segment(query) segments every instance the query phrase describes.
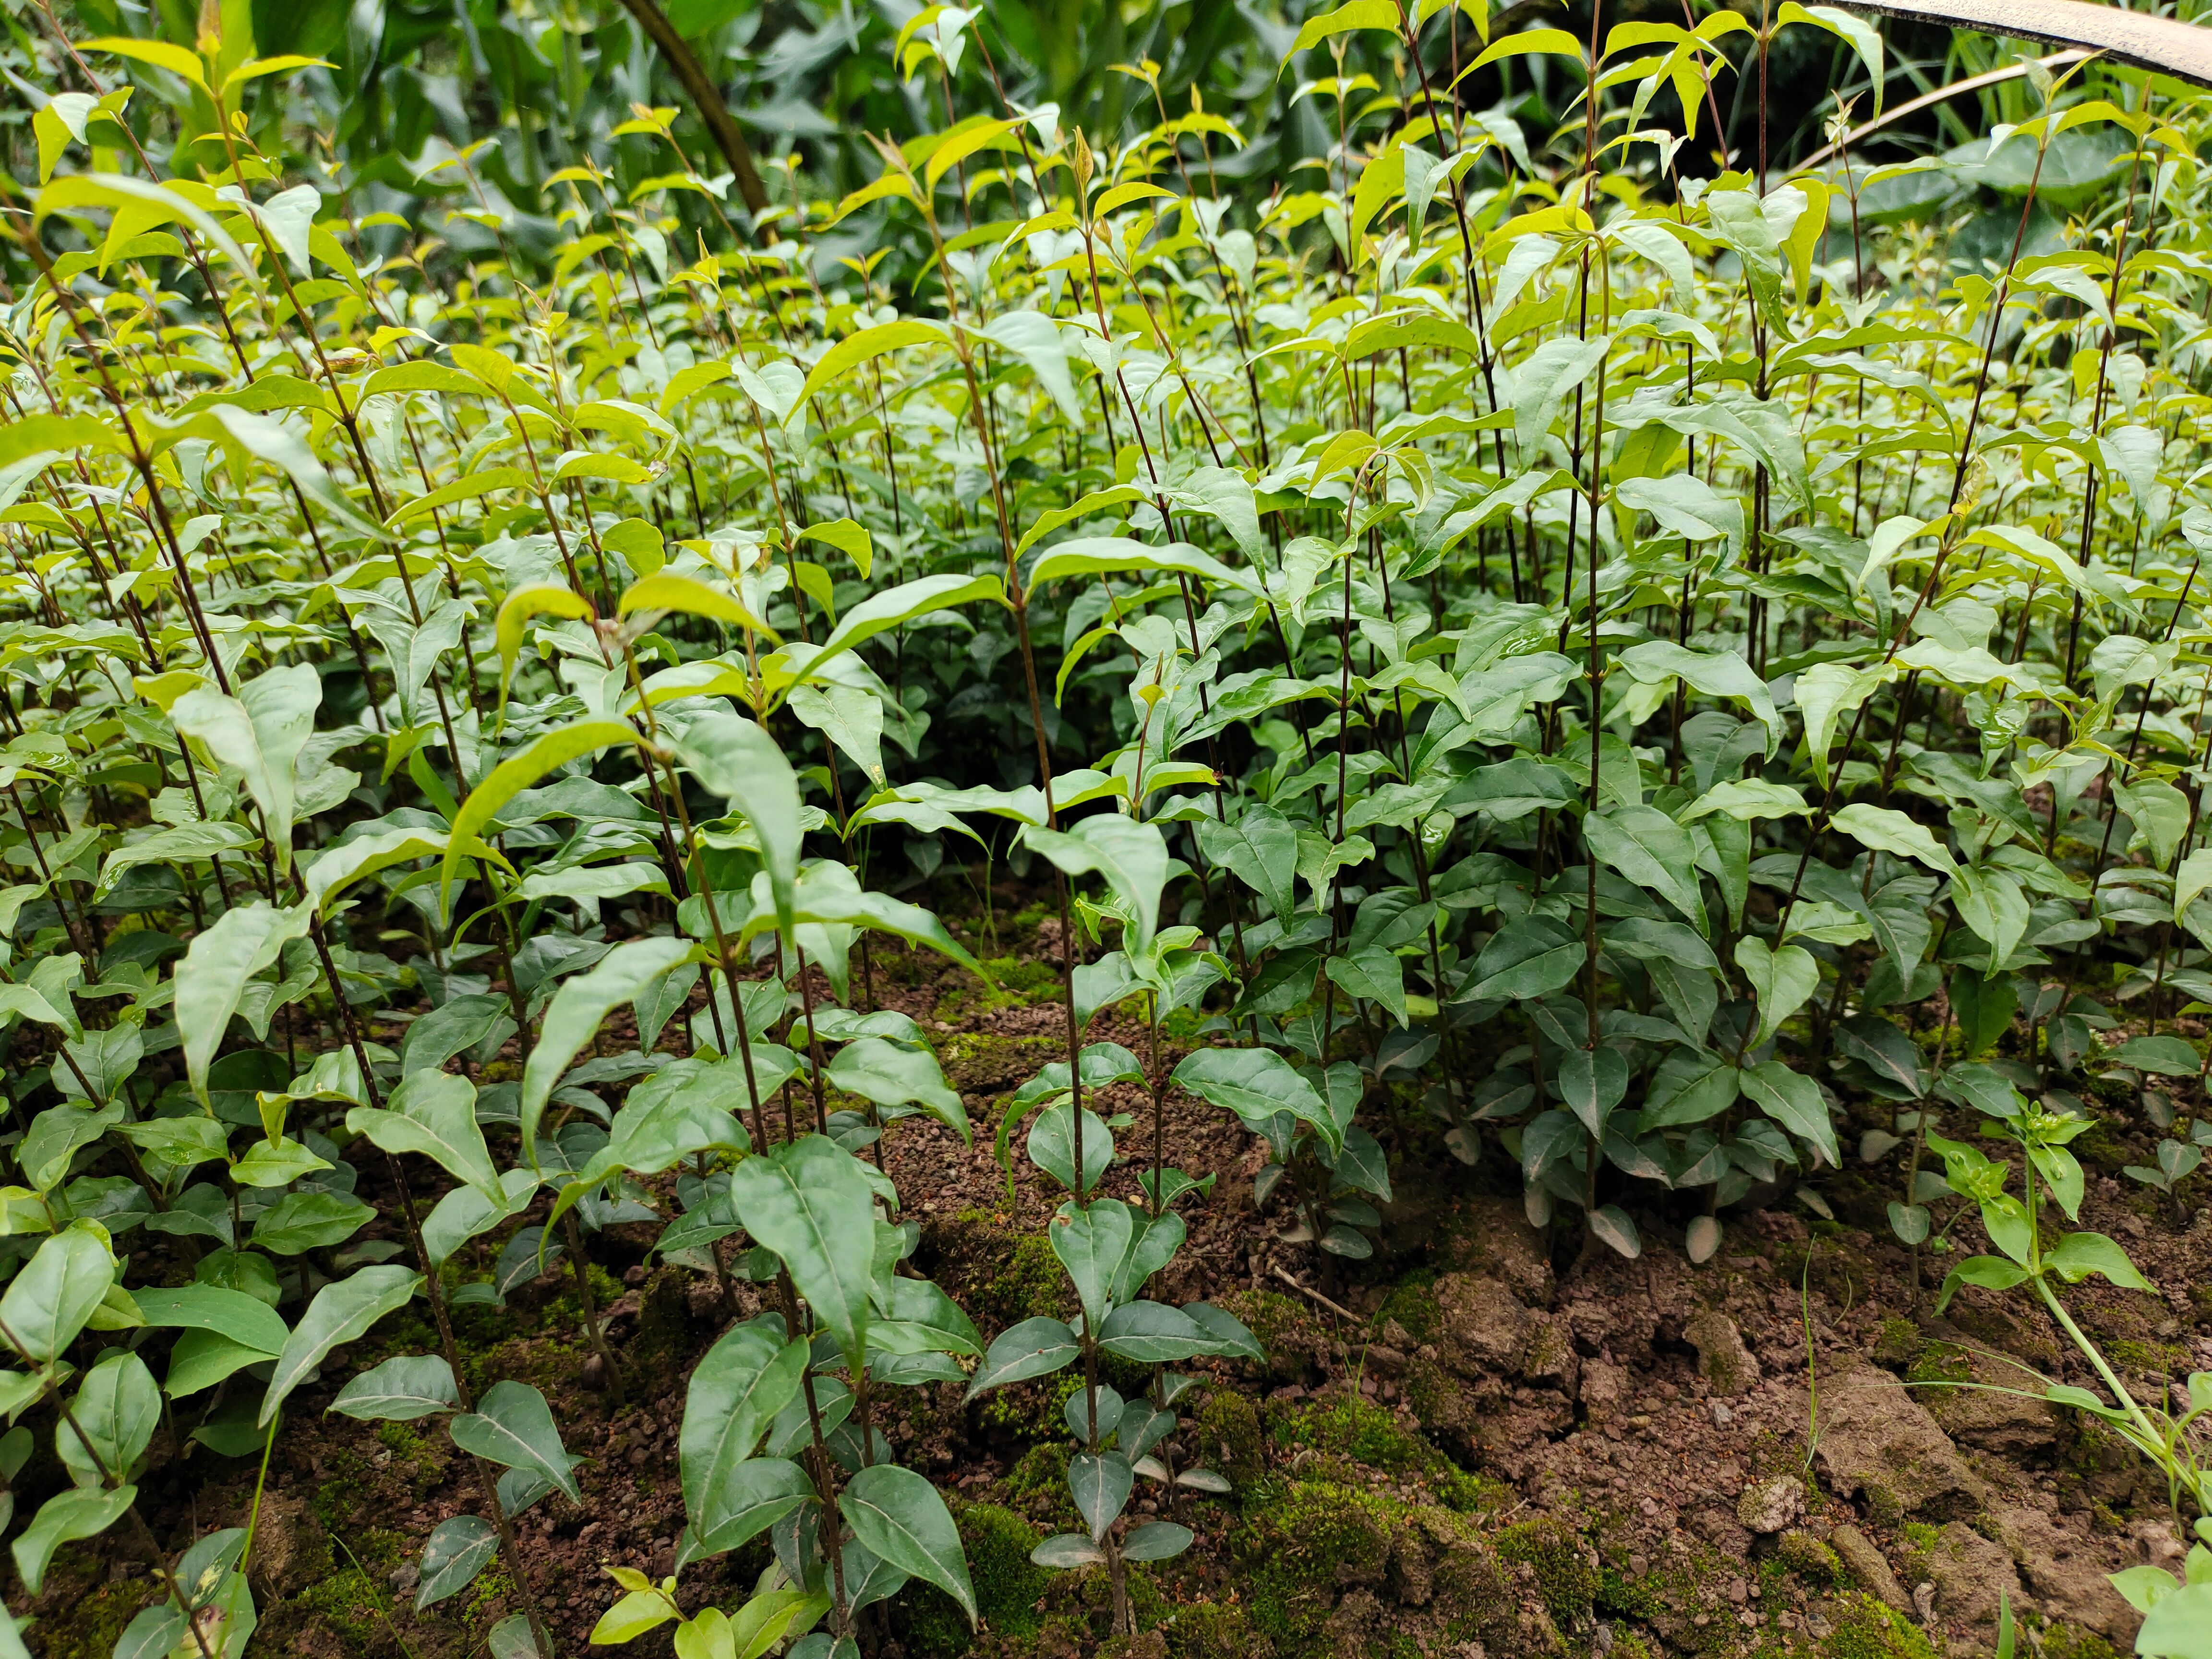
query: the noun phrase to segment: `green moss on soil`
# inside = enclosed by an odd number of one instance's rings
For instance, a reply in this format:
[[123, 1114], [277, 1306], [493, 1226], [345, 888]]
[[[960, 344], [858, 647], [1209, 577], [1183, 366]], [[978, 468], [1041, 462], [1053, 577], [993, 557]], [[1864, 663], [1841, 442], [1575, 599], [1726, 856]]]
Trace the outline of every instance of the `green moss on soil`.
[[1449, 1466], [1447, 1459], [1401, 1422], [1395, 1413], [1357, 1395], [1339, 1394], [1311, 1404], [1276, 1407], [1268, 1412], [1269, 1426], [1277, 1442], [1339, 1454], [1370, 1467], [1391, 1473], [1438, 1472]]
[[1540, 1595], [1555, 1622], [1564, 1626], [1576, 1626], [1590, 1614], [1601, 1584], [1600, 1572], [1589, 1559], [1580, 1536], [1559, 1520], [1540, 1518], [1506, 1528], [1497, 1534], [1495, 1543], [1500, 1559], [1509, 1563], [1528, 1565], [1534, 1571]]
[[1822, 1659], [1936, 1659], [1926, 1635], [1907, 1620], [1870, 1595], [1856, 1594], [1844, 1598], [1838, 1607], [1840, 1615], [1835, 1627], [1821, 1644]]
[[[1042, 1534], [1021, 1516], [1000, 1505], [956, 1501], [951, 1506], [962, 1535], [982, 1629], [1008, 1642], [1034, 1639], [1044, 1621], [1037, 1605], [1051, 1587], [1052, 1574], [1029, 1560]], [[973, 1641], [966, 1616], [947, 1595], [919, 1585], [909, 1597], [906, 1642], [915, 1659], [949, 1659], [969, 1651]]]
[[1208, 1462], [1241, 1490], [1261, 1479], [1267, 1468], [1267, 1446], [1258, 1413], [1249, 1395], [1219, 1389], [1196, 1413], [1194, 1419], [1201, 1462]]

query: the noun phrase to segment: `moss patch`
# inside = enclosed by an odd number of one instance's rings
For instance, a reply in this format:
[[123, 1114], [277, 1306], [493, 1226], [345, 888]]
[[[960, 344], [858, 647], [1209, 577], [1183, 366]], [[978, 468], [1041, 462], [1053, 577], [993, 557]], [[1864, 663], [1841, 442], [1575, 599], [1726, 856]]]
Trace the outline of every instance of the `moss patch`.
[[1540, 1595], [1556, 1623], [1569, 1626], [1581, 1622], [1590, 1614], [1601, 1587], [1600, 1573], [1577, 1534], [1560, 1521], [1543, 1517], [1507, 1528], [1496, 1535], [1498, 1557], [1510, 1563], [1528, 1565], [1534, 1571]]
[[[1027, 1641], [1036, 1637], [1044, 1621], [1037, 1606], [1051, 1587], [1052, 1575], [1029, 1559], [1042, 1534], [1020, 1515], [1001, 1506], [956, 1501], [951, 1506], [962, 1535], [982, 1629], [1008, 1641]], [[966, 1616], [949, 1597], [930, 1587], [919, 1586], [902, 1599], [908, 1606], [906, 1642], [918, 1659], [946, 1659], [969, 1651], [973, 1641]]]
[[1259, 1480], [1266, 1469], [1266, 1444], [1257, 1410], [1249, 1396], [1224, 1389], [1216, 1391], [1194, 1418], [1201, 1462], [1208, 1462], [1240, 1489]]
[[1926, 1637], [1917, 1627], [1872, 1596], [1853, 1594], [1840, 1603], [1841, 1619], [1821, 1646], [1822, 1659], [1936, 1659]]
[[1391, 1473], [1437, 1472], [1448, 1466], [1448, 1461], [1389, 1411], [1357, 1395], [1341, 1394], [1307, 1405], [1277, 1407], [1269, 1412], [1269, 1426], [1278, 1442], [1340, 1454], [1367, 1466]]
[[1292, 1483], [1253, 1512], [1231, 1540], [1251, 1626], [1269, 1640], [1296, 1648], [1315, 1638], [1333, 1610], [1342, 1585], [1382, 1582], [1390, 1557], [1389, 1504], [1372, 1494], [1329, 1483]]

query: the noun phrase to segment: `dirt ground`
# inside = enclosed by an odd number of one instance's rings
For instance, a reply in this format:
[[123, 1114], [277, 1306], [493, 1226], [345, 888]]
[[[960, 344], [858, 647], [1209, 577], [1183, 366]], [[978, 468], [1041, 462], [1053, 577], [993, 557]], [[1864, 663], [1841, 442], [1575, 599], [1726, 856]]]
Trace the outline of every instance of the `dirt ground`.
[[[1698, 1196], [1623, 1187], [1646, 1248], [1636, 1261], [1526, 1222], [1516, 1170], [1493, 1139], [1472, 1169], [1452, 1157], [1409, 1091], [1376, 1091], [1361, 1116], [1389, 1151], [1395, 1189], [1372, 1260], [1346, 1261], [1273, 1237], [1282, 1218], [1252, 1204], [1263, 1149], [1222, 1112], [1171, 1091], [1164, 1118], [1166, 1162], [1217, 1184], [1183, 1202], [1189, 1242], [1152, 1293], [1173, 1303], [1204, 1297], [1239, 1315], [1267, 1347], [1264, 1364], [1196, 1362], [1170, 1458], [1225, 1475], [1229, 1496], [1147, 1486], [1134, 1509], [1182, 1519], [1199, 1540], [1182, 1559], [1132, 1571], [1139, 1635], [1112, 1641], [1100, 1574], [1048, 1574], [1026, 1560], [1038, 1538], [1068, 1525], [1061, 1382], [1018, 1385], [965, 1407], [952, 1383], [907, 1390], [879, 1419], [900, 1455], [953, 1497], [984, 1616], [976, 1632], [936, 1592], [909, 1590], [868, 1615], [863, 1647], [881, 1659], [945, 1655], [1511, 1659], [1571, 1655], [1819, 1655], [1869, 1659], [1990, 1653], [2001, 1595], [2045, 1659], [2094, 1659], [2130, 1647], [2132, 1618], [2104, 1576], [2123, 1565], [2176, 1563], [2184, 1547], [2163, 1487], [2124, 1446], [2082, 1417], [1983, 1385], [2094, 1381], [2047, 1318], [2026, 1300], [1967, 1290], [1941, 1320], [1929, 1313], [1946, 1257], [1927, 1255], [1920, 1297], [1883, 1214], [1902, 1184], [1901, 1152], [1819, 1174], [1724, 1220], [1720, 1253], [1692, 1267], [1682, 1243]], [[545, 1498], [517, 1522], [533, 1586], [565, 1655], [618, 1594], [604, 1565], [669, 1572], [684, 1518], [675, 1449], [690, 1364], [757, 1293], [651, 1256], [654, 1226], [632, 1223], [592, 1237], [592, 1279], [619, 1363], [619, 1397], [588, 1351], [568, 1266], [456, 1317], [475, 1386], [513, 1376], [544, 1388], [575, 1455], [586, 1504]], [[295, 1395], [273, 1458], [251, 1576], [262, 1613], [257, 1650], [317, 1658], [478, 1654], [514, 1589], [498, 1569], [418, 1616], [415, 1559], [438, 1522], [478, 1507], [473, 1473], [436, 1423], [366, 1425], [325, 1410], [349, 1376], [435, 1341], [419, 1311], [389, 1319]], [[973, 1146], [923, 1119], [894, 1125], [884, 1156], [922, 1237], [915, 1261], [966, 1307], [985, 1334], [1070, 1304], [1042, 1231], [1060, 1193], [1018, 1155], [1012, 1200], [990, 1140], [1013, 1090], [1061, 1048], [1054, 928], [968, 939], [1011, 988], [994, 1002], [963, 972], [878, 948], [872, 963], [876, 1001], [922, 1022], [977, 1128]], [[2081, 1224], [2118, 1238], [2160, 1290], [2155, 1297], [2086, 1284], [2068, 1304], [2132, 1382], [2150, 1394], [2212, 1364], [2212, 1212], [2185, 1215], [2118, 1173], [2156, 1145], [2132, 1085], [2107, 1085], [2091, 1101], [2104, 1122], [2077, 1146], [2092, 1173]], [[122, 1534], [63, 1548], [34, 1613], [30, 1648], [47, 1659], [103, 1659], [155, 1583]], [[141, 1480], [141, 1503], [169, 1549], [245, 1517], [258, 1468], [186, 1439], [198, 1417], [180, 1410]], [[688, 1605], [739, 1600], [769, 1559], [763, 1540], [684, 1571]], [[1146, 1093], [1123, 1085], [1103, 1103], [1132, 1116], [1105, 1190], [1129, 1199], [1154, 1129]], [[179, 1241], [139, 1233], [134, 1279], [189, 1277]], [[382, 1159], [356, 1152], [380, 1237], [402, 1237]], [[64, 1479], [46, 1444], [16, 1480], [19, 1517]], [[1846, 1149], [1894, 1107], [1850, 1098]], [[464, 1279], [490, 1268], [498, 1237], [456, 1262]], [[1136, 1027], [1105, 1018], [1090, 1032], [1143, 1049]], [[635, 1045], [635, 1028], [610, 1026], [601, 1053]], [[1982, 1247], [1971, 1218], [1952, 1231], [1966, 1252]], [[632, 1650], [667, 1655], [665, 1629]], [[416, 1163], [418, 1203], [438, 1190]]]

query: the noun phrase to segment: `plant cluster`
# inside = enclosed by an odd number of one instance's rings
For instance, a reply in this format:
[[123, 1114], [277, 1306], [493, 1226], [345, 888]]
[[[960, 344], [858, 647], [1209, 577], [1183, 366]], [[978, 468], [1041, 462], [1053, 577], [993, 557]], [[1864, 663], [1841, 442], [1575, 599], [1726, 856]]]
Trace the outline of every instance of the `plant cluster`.
[[[679, 1449], [687, 1524], [671, 1577], [629, 1571], [593, 1639], [618, 1644], [674, 1620], [685, 1655], [855, 1654], [861, 1612], [917, 1579], [975, 1609], [953, 1516], [878, 1428], [890, 1390], [956, 1382], [975, 1395], [1079, 1365], [1066, 1481], [1086, 1530], [1046, 1540], [1040, 1565], [1105, 1569], [1126, 1630], [1129, 1565], [1174, 1558], [1192, 1530], [1128, 1510], [1141, 1476], [1171, 1513], [1229, 1483], [1162, 1456], [1192, 1360], [1260, 1357], [1227, 1313], [1147, 1297], [1211, 1184], [1165, 1162], [1173, 1091], [1231, 1113], [1267, 1151], [1251, 1196], [1277, 1238], [1335, 1264], [1369, 1257], [1393, 1187], [1386, 1142], [1513, 1170], [1533, 1224], [1578, 1228], [1591, 1249], [1716, 1252], [1729, 1214], [1843, 1162], [1843, 1103], [1880, 1103], [1858, 1156], [1897, 1181], [1890, 1222], [1914, 1261], [1985, 1231], [1943, 1287], [2031, 1288], [2111, 1391], [2051, 1389], [2126, 1435], [2204, 1513], [2194, 1419], [2136, 1399], [2069, 1319], [2058, 1285], [2148, 1285], [2112, 1240], [2050, 1224], [2078, 1215], [2094, 1102], [2204, 1070], [2180, 1023], [2212, 1006], [2212, 848], [2198, 847], [2212, 677], [2201, 116], [2145, 74], [2031, 67], [1990, 137], [1899, 162], [1862, 155], [1844, 112], [1815, 164], [1769, 169], [1764, 99], [1754, 153], [1688, 170], [1729, 78], [1809, 33], [1886, 87], [1881, 38], [1833, 7], [1462, 39], [1458, 8], [1357, 0], [1304, 22], [1283, 63], [1334, 142], [1263, 198], [1218, 173], [1253, 137], [1130, 64], [1140, 112], [1111, 144], [990, 78], [994, 104], [876, 152], [872, 183], [736, 216], [665, 108], [639, 105], [609, 132], [665, 169], [623, 191], [591, 156], [548, 175], [551, 246], [529, 245], [478, 190], [476, 255], [283, 166], [240, 109], [246, 88], [314, 69], [211, 9], [191, 45], [126, 34], [64, 41], [65, 82], [35, 113], [40, 178], [9, 255], [1, 775], [12, 1183], [0, 1193], [0, 1406], [48, 1438], [69, 1478], [13, 1540], [32, 1591], [60, 1545], [129, 1526], [165, 1583], [118, 1651], [240, 1653], [253, 1631], [250, 1525], [161, 1552], [132, 1484], [166, 1419], [218, 1455], [269, 1459], [294, 1397], [341, 1348], [419, 1305], [425, 1341], [348, 1380], [331, 1411], [441, 1427], [477, 1475], [477, 1510], [440, 1525], [419, 1561], [419, 1608], [502, 1566], [514, 1600], [492, 1652], [551, 1653], [513, 1521], [579, 1484], [545, 1395], [512, 1378], [473, 1390], [452, 1315], [564, 1265], [606, 1386], [623, 1386], [591, 1279], [595, 1235], [648, 1223], [661, 1256], [767, 1310], [732, 1325], [689, 1376]], [[1068, 1194], [1047, 1230], [1079, 1312], [984, 1335], [927, 1277], [885, 1152], [909, 1122], [975, 1133], [921, 1025], [878, 1003], [877, 940], [985, 970], [920, 896], [946, 861], [1031, 881], [1053, 914], [1058, 1058], [1014, 1093], [994, 1132]], [[941, 79], [991, 44], [983, 14], [932, 6], [896, 41], [905, 72]], [[742, 1607], [684, 1612], [683, 1571], [765, 1535], [775, 1563]], [[2196, 1166], [2194, 1139], [2135, 1174], [2172, 1194]], [[2194, 1581], [2130, 1591], [2175, 1627]], [[2000, 1157], [1942, 1133], [1971, 1117], [1992, 1125]]]

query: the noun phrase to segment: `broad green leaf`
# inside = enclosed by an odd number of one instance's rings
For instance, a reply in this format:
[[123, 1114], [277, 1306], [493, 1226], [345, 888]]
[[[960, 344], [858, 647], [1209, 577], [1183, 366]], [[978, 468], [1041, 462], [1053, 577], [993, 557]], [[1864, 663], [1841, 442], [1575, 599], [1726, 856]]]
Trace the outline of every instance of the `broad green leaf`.
[[755, 1238], [781, 1258], [814, 1316], [856, 1364], [863, 1351], [874, 1249], [874, 1191], [851, 1154], [823, 1135], [808, 1135], [743, 1160], [732, 1176], [731, 1194], [740, 1218]]
[[1395, 0], [1349, 0], [1347, 3], [1311, 17], [1304, 23], [1285, 57], [1285, 60], [1328, 40], [1361, 30], [1382, 30], [1395, 34], [1401, 27], [1401, 16]]
[[498, 1534], [490, 1523], [474, 1514], [449, 1517], [434, 1528], [424, 1546], [419, 1565], [419, 1578], [414, 1608], [418, 1613], [467, 1589], [498, 1550]]
[[678, 762], [747, 818], [757, 839], [769, 881], [778, 928], [787, 934], [794, 922], [793, 911], [803, 837], [800, 795], [793, 769], [772, 738], [755, 722], [730, 714], [710, 714], [692, 721], [674, 746]]
[[872, 596], [852, 607], [829, 635], [819, 651], [809, 658], [804, 673], [817, 678], [828, 660], [876, 635], [940, 611], [950, 611], [981, 599], [1005, 605], [1004, 590], [996, 576], [969, 576], [948, 572], [906, 582]]
[[[616, 946], [588, 971], [562, 981], [547, 1009], [543, 1033], [526, 1063], [521, 1083], [520, 1119], [524, 1154], [533, 1169], [538, 1166], [538, 1127], [549, 1099], [575, 1055], [594, 1040], [600, 1024], [617, 1006], [638, 1000], [679, 963], [694, 959], [699, 947], [684, 939], [650, 938], [627, 941]], [[487, 1158], [483, 1179], [464, 1176], [489, 1194], [494, 1186]], [[410, 1078], [440, 1078], [448, 1084], [459, 1081], [441, 1073], [416, 1073]], [[423, 1097], [425, 1104], [447, 1099], [445, 1091]], [[397, 1136], [408, 1134], [398, 1124], [382, 1126]]]
[[125, 1484], [110, 1489], [72, 1488], [48, 1499], [11, 1546], [23, 1585], [33, 1596], [41, 1592], [45, 1573], [55, 1550], [64, 1544], [98, 1536], [125, 1515], [135, 1500], [137, 1486]]
[[1067, 577], [1091, 578], [1110, 574], [1178, 575], [1194, 577], [1212, 586], [1244, 592], [1258, 597], [1265, 591], [1250, 574], [1231, 569], [1191, 544], [1177, 541], [1159, 548], [1127, 538], [1077, 538], [1043, 548], [1029, 574], [1027, 587], [1032, 597], [1050, 582]]
[[271, 1357], [282, 1352], [290, 1334], [283, 1320], [264, 1302], [243, 1291], [217, 1285], [195, 1284], [169, 1288], [141, 1287], [133, 1296], [148, 1326], [210, 1331]]
[[1128, 1206], [1117, 1200], [1103, 1198], [1081, 1208], [1071, 1201], [1061, 1206], [1047, 1229], [1048, 1242], [1076, 1289], [1087, 1321], [1103, 1320], [1111, 1302], [1118, 1271], [1135, 1237], [1135, 1221]]
[[345, 1123], [349, 1133], [365, 1136], [380, 1149], [391, 1153], [414, 1152], [429, 1157], [455, 1178], [475, 1187], [494, 1203], [501, 1198], [499, 1177], [476, 1116], [477, 1090], [465, 1079], [441, 1072], [420, 1069], [407, 1075], [386, 1099], [386, 1110], [358, 1106], [349, 1111]]
[[95, 1489], [116, 1477], [129, 1480], [149, 1444], [163, 1415], [161, 1395], [150, 1371], [137, 1353], [109, 1347], [85, 1375], [76, 1391], [68, 1416], [55, 1427], [55, 1447], [71, 1478], [80, 1488]]
[[625, 617], [639, 611], [661, 612], [672, 611], [705, 617], [732, 627], [776, 637], [765, 623], [751, 614], [734, 593], [686, 576], [664, 573], [641, 579], [624, 592], [619, 602], [619, 612]]
[[989, 1389], [1053, 1374], [1079, 1357], [1083, 1349], [1069, 1325], [1051, 1317], [1036, 1316], [1010, 1328], [991, 1343], [983, 1360], [972, 1375], [965, 1398], [971, 1401]]
[[116, 1282], [116, 1266], [107, 1235], [95, 1222], [78, 1221], [43, 1241], [27, 1264], [20, 1269], [0, 1297], [0, 1316], [23, 1358], [42, 1365], [59, 1358], [90, 1321]]
[[501, 809], [518, 794], [569, 762], [611, 746], [641, 744], [641, 736], [624, 722], [595, 719], [558, 727], [533, 740], [521, 753], [501, 763], [471, 792], [452, 826], [441, 871], [439, 892], [441, 912], [444, 913], [447, 894], [466, 847], [480, 837]]
[[1085, 817], [1066, 833], [1026, 825], [1020, 832], [1022, 841], [1070, 875], [1095, 872], [1103, 876], [1132, 918], [1128, 950], [1142, 953], [1149, 945], [1158, 925], [1160, 896], [1171, 871], [1171, 861], [1158, 826], [1109, 811]]
[[959, 1532], [937, 1489], [922, 1475], [894, 1464], [880, 1463], [860, 1470], [839, 1493], [839, 1508], [862, 1546], [896, 1567], [945, 1591], [975, 1620], [975, 1601]]
[[848, 517], [807, 526], [798, 532], [799, 540], [817, 539], [847, 554], [864, 580], [871, 576], [873, 556], [873, 542], [866, 528]]
[[259, 810], [279, 873], [290, 868], [296, 763], [313, 727], [322, 695], [321, 678], [311, 665], [301, 664], [268, 671], [242, 686], [234, 698], [205, 687], [186, 692], [173, 707], [170, 713], [179, 733], [199, 741], [218, 761], [238, 769]]
[[447, 1359], [434, 1355], [397, 1356], [350, 1379], [334, 1399], [329, 1409], [362, 1419], [411, 1421], [454, 1409], [458, 1404], [458, 1391]]
[[943, 328], [933, 323], [909, 319], [872, 326], [836, 343], [823, 353], [807, 375], [798, 401], [805, 402], [861, 364], [902, 349], [923, 345], [948, 346], [951, 342]]
[[593, 613], [589, 602], [568, 586], [548, 584], [532, 584], [513, 591], [501, 605], [495, 623], [495, 641], [500, 661], [500, 684], [501, 707], [532, 617], [544, 614], [574, 620], [588, 620]]
[[362, 1267], [346, 1279], [325, 1285], [316, 1294], [284, 1343], [259, 1409], [258, 1425], [265, 1429], [288, 1396], [324, 1361], [332, 1349], [361, 1338], [382, 1317], [405, 1306], [423, 1283], [421, 1274], [396, 1264]]
[[2124, 1249], [2110, 1238], [2101, 1234], [2082, 1232], [2068, 1234], [2044, 1256], [2045, 1265], [2071, 1284], [2094, 1273], [2123, 1288], [2148, 1291], [2156, 1289], [2134, 1266]]
[[717, 1538], [732, 1520], [754, 1508], [757, 1496], [744, 1491], [739, 1475], [777, 1415], [797, 1396], [809, 1353], [805, 1340], [787, 1340], [780, 1318], [763, 1317], [738, 1325], [724, 1335], [694, 1367], [687, 1389], [678, 1449], [684, 1505], [702, 1539]]
[[572, 1469], [577, 1460], [567, 1453], [544, 1395], [537, 1389], [509, 1378], [495, 1383], [478, 1401], [477, 1411], [456, 1417], [448, 1426], [453, 1443], [464, 1451], [547, 1481], [577, 1504], [583, 1501]]
[[1853, 802], [1834, 814], [1831, 824], [1868, 847], [1917, 860], [1946, 876], [1957, 867], [1948, 854], [1927, 829], [1899, 811]]
[[1686, 831], [1656, 807], [1631, 804], [1584, 818], [1583, 829], [1593, 855], [1635, 884], [1658, 893], [1702, 933], [1711, 926], [1697, 882], [1695, 849]]
[[1778, 951], [1771, 949], [1764, 940], [1748, 933], [1737, 941], [1734, 957], [1758, 1000], [1759, 1025], [1750, 1047], [1760, 1047], [1819, 989], [1819, 963], [1811, 953], [1796, 945], [1784, 944]]
[[1183, 1089], [1231, 1112], [1256, 1134], [1277, 1114], [1285, 1112], [1311, 1125], [1333, 1153], [1341, 1146], [1341, 1133], [1334, 1115], [1308, 1079], [1279, 1054], [1269, 1049], [1203, 1048], [1193, 1053], [1176, 1067], [1172, 1080]]
[[1740, 1071], [1737, 1078], [1742, 1091], [1765, 1115], [1802, 1139], [1815, 1146], [1832, 1167], [1840, 1167], [1841, 1158], [1826, 1103], [1818, 1083], [1776, 1059]]

